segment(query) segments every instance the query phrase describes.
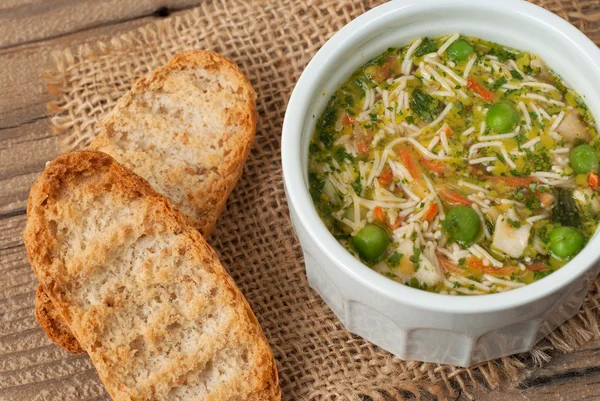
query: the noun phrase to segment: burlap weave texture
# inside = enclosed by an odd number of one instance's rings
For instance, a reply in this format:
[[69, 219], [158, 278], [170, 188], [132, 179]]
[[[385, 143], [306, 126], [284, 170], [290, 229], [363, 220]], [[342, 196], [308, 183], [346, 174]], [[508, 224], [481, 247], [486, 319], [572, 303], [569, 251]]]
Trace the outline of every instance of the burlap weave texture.
[[[471, 369], [404, 361], [347, 332], [323, 302], [307, 285], [301, 250], [290, 223], [283, 187], [280, 155], [281, 127], [287, 101], [298, 77], [309, 60], [329, 37], [352, 19], [383, 1], [311, 0], [204, 1], [201, 6], [184, 15], [159, 22], [96, 46], [64, 51], [56, 55], [56, 67], [44, 75], [50, 92], [58, 96], [49, 106], [54, 131], [62, 137], [63, 151], [84, 148], [96, 133], [96, 124], [128, 89], [136, 78], [163, 64], [177, 51], [193, 48], [213, 49], [236, 61], [249, 77], [258, 94], [259, 123], [256, 142], [240, 183], [232, 195], [211, 242], [252, 306], [270, 342], [278, 362], [284, 400], [401, 400], [410, 395], [436, 394], [440, 399], [454, 395], [454, 389], [462, 388], [466, 396], [473, 385], [485, 385], [491, 388], [518, 378], [519, 369], [528, 364], [543, 363], [553, 349], [568, 352], [587, 340], [600, 337], [598, 307], [600, 282], [594, 285], [580, 314], [554, 332], [530, 354], [491, 362]], [[59, 363], [76, 367], [86, 373], [46, 386], [39, 397], [45, 400], [89, 400], [108, 399], [85, 356], [60, 355]], [[569, 20], [599, 43], [600, 39], [600, 5], [582, 1], [538, 0], [539, 4]]]

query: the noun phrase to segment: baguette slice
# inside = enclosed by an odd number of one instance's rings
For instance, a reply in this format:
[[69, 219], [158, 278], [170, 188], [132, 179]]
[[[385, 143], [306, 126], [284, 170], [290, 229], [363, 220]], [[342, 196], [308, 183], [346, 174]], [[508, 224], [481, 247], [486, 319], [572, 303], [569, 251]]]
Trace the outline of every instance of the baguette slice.
[[222, 266], [213, 250], [168, 199], [154, 191], [147, 182], [102, 152], [82, 151], [60, 156], [49, 164], [33, 186], [30, 194], [24, 239], [29, 259], [44, 290], [82, 347], [87, 352], [108, 392], [115, 401], [161, 400], [280, 400], [275, 361], [259, 325], [242, 294]]
[[236, 64], [216, 53], [202, 50], [194, 50], [177, 53], [168, 63], [136, 81], [131, 90], [122, 97], [108, 116], [100, 124], [100, 132], [90, 145], [90, 150], [98, 150], [110, 155], [126, 167], [147, 180], [155, 190], [169, 198], [190, 220], [192, 224], [206, 237], [210, 235], [230, 193], [241, 176], [244, 163], [254, 142], [257, 114], [255, 104], [256, 95], [249, 81]]
[[[154, 189], [171, 199], [188, 217], [194, 226], [206, 237], [210, 235], [231, 191], [237, 183], [254, 139], [256, 123], [255, 93], [247, 78], [235, 64], [215, 52], [199, 50], [177, 53], [166, 65], [155, 70], [137, 81], [129, 92], [121, 98], [113, 110], [100, 125], [101, 132], [91, 145], [90, 149], [103, 151], [150, 182]], [[41, 286], [38, 286], [36, 297], [36, 317], [49, 338], [57, 345], [72, 353], [83, 353], [65, 323], [59, 320]]]

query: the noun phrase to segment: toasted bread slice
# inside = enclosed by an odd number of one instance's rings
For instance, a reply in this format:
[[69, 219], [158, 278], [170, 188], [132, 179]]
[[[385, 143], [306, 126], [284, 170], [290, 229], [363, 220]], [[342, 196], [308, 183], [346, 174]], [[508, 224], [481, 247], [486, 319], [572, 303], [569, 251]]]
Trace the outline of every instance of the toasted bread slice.
[[122, 97], [109, 115], [100, 124], [101, 131], [90, 146], [90, 150], [97, 150], [109, 154], [125, 166], [147, 180], [155, 190], [169, 198], [189, 219], [194, 226], [206, 237], [210, 235], [230, 193], [237, 183], [254, 140], [257, 115], [255, 105], [256, 94], [247, 78], [235, 64], [217, 53], [200, 50], [177, 53], [166, 65], [155, 70], [137, 81], [129, 92]]
[[242, 294], [220, 263], [214, 251], [169, 200], [152, 189], [150, 184], [102, 152], [82, 151], [60, 156], [49, 164], [33, 186], [30, 194], [24, 240], [30, 262], [46, 293], [82, 347], [89, 355], [111, 397], [116, 401], [167, 400], [280, 400], [275, 362], [261, 328]]
[[[188, 217], [194, 226], [205, 236], [210, 235], [231, 191], [237, 182], [254, 139], [256, 123], [255, 93], [247, 78], [235, 64], [218, 54], [209, 51], [195, 50], [176, 54], [169, 63], [137, 81], [129, 92], [121, 98], [113, 110], [100, 125], [101, 131], [89, 148], [106, 152], [124, 165], [149, 181], [154, 189], [171, 199]], [[59, 315], [52, 313], [52, 304], [46, 302], [43, 309], [36, 307], [36, 315], [44, 331], [54, 343], [70, 352], [78, 352], [77, 342], [64, 322], [55, 321]], [[36, 299], [47, 299], [40, 285], [37, 290]]]

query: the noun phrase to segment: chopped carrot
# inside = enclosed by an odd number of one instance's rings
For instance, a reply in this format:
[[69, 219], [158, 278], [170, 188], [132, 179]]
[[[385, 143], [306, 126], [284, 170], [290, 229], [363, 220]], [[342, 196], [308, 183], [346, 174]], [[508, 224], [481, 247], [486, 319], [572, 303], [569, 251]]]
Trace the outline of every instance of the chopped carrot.
[[408, 147], [402, 147], [399, 152], [400, 157], [404, 165], [408, 170], [412, 177], [417, 180], [421, 180], [421, 174], [420, 170], [412, 153]]
[[437, 257], [440, 265], [443, 269], [444, 270], [449, 273], [456, 273], [460, 274], [464, 273], [464, 270], [462, 269], [457, 265], [452, 262], [444, 255], [440, 253], [437, 253]]
[[441, 162], [437, 162], [429, 159], [424, 156], [420, 157], [421, 162], [425, 168], [437, 174], [442, 174], [446, 172], [447, 165], [445, 163]]
[[596, 189], [598, 187], [599, 183], [599, 178], [598, 174], [594, 173], [595, 172], [590, 172], [588, 176], [588, 180], [587, 180], [589, 185], [592, 189]]
[[555, 196], [548, 192], [540, 192], [538, 191], [535, 193], [543, 207], [551, 207], [553, 204], [555, 200]]
[[393, 173], [391, 169], [389, 168], [388, 168], [382, 172], [378, 179], [379, 184], [383, 186], [388, 186], [392, 181], [393, 177]]
[[358, 152], [363, 155], [367, 155], [369, 151], [369, 148], [367, 142], [363, 140], [364, 141], [360, 141], [357, 146]]
[[449, 203], [454, 204], [461, 204], [466, 206], [470, 206], [474, 203], [467, 198], [450, 190], [446, 188], [442, 188], [438, 190], [438, 195], [440, 195], [443, 199]]
[[422, 220], [425, 221], [429, 221], [429, 222], [433, 221], [439, 210], [439, 208], [437, 204], [433, 203], [431, 203], [425, 214], [422, 216]]
[[388, 226], [393, 230], [397, 229], [398, 228], [402, 225], [403, 220], [401, 216], [397, 216], [397, 217], [394, 223], [393, 224], [389, 223]]
[[373, 210], [373, 215], [375, 219], [381, 222], [385, 222], [386, 221], [386, 217], [384, 213], [382, 208], [380, 206], [376, 206]]
[[446, 124], [445, 124], [443, 128], [445, 133], [449, 136], [450, 135], [452, 135], [454, 131]]
[[342, 125], [347, 126], [353, 125], [354, 119], [349, 113], [345, 113], [344, 117], [342, 119]]
[[495, 94], [487, 89], [476, 81], [474, 78], [470, 77], [468, 80], [468, 87], [485, 100], [489, 102], [493, 100], [495, 96]]
[[527, 266], [527, 269], [534, 272], [545, 270], [549, 267], [544, 263], [542, 262], [535, 262]]
[[480, 271], [486, 274], [504, 276], [508, 276], [512, 274], [515, 269], [513, 266], [507, 266], [500, 268], [496, 268], [491, 265], [486, 266], [482, 261], [476, 258], [471, 256], [466, 261], [467, 265]]

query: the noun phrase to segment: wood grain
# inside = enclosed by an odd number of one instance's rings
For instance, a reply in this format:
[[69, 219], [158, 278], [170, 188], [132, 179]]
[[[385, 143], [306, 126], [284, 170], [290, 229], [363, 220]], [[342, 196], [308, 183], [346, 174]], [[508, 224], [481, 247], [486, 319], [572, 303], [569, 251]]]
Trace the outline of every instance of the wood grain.
[[[4, 0], [0, 6], [0, 133], [0, 401], [28, 401], [61, 397], [65, 400], [108, 400], [87, 356], [70, 356], [50, 343], [38, 326], [33, 315], [33, 304], [36, 282], [27, 260], [21, 236], [25, 221], [25, 210], [29, 188], [47, 161], [59, 154], [56, 138], [51, 132], [45, 105], [50, 99], [42, 82], [40, 70], [51, 65], [53, 51], [106, 39], [142, 26], [167, 14], [180, 13], [199, 2], [188, 0], [140, 0], [132, 1], [110, 0], [101, 1], [93, 0]], [[541, 368], [533, 368], [530, 361], [525, 361], [527, 368], [523, 370], [521, 382], [515, 386], [503, 386], [503, 390], [469, 389], [474, 399], [483, 401], [562, 400], [600, 400], [600, 341], [590, 343], [576, 353], [564, 354], [555, 353], [551, 362]], [[600, 12], [600, 3], [596, 0], [579, 0], [576, 7], [565, 15], [592, 21], [589, 14]], [[600, 43], [600, 25], [584, 27], [594, 40]], [[31, 349], [37, 349], [35, 361], [27, 355]], [[435, 396], [425, 393], [422, 399], [435, 401]], [[457, 394], [457, 400], [468, 400], [466, 394]], [[13, 386], [26, 380], [30, 385]], [[554, 3], [549, 0], [547, 4], [551, 9]]]

